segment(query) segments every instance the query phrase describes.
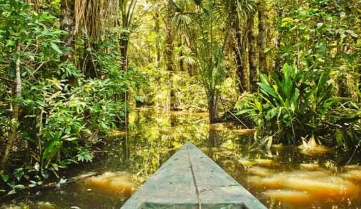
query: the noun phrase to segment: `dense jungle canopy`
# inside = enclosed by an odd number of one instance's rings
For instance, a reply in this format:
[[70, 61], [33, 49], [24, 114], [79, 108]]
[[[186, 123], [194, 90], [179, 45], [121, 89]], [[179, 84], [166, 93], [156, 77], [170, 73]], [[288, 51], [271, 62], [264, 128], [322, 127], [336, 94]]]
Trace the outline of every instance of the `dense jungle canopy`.
[[41, 185], [43, 179], [58, 175], [58, 171], [74, 163], [93, 161], [93, 148], [99, 140], [106, 138], [113, 129], [128, 129], [128, 113], [137, 106], [150, 105], [165, 110], [186, 110], [196, 112], [208, 111], [210, 122], [236, 120], [245, 127], [257, 129], [251, 143], [264, 148], [275, 143], [300, 144], [310, 141], [315, 144], [322, 144], [355, 153], [361, 144], [361, 101], [360, 83], [361, 63], [361, 0], [120, 0], [0, 0], [0, 186], [0, 192], [22, 189], [24, 181], [32, 181], [33, 186]]

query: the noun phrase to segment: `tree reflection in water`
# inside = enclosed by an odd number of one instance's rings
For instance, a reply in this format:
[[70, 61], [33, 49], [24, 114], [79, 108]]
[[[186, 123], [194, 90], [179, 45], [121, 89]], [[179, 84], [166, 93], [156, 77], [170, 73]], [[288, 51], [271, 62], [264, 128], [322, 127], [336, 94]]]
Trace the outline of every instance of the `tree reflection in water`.
[[[70, 169], [64, 175], [69, 177], [89, 172], [127, 172], [132, 185], [137, 189], [173, 154], [187, 141], [191, 141], [257, 197], [269, 208], [331, 208], [335, 206], [342, 208], [361, 208], [361, 200], [351, 198], [360, 196], [359, 192], [361, 167], [357, 166], [346, 168], [340, 168], [334, 162], [338, 162], [337, 153], [327, 153], [327, 155], [303, 155], [298, 148], [293, 146], [277, 146], [267, 150], [250, 145], [254, 130], [250, 129], [240, 131], [238, 124], [222, 123], [210, 126], [208, 122], [208, 115], [204, 113], [174, 112], [163, 112], [152, 109], [138, 109], [130, 114], [129, 120], [130, 125], [128, 134], [117, 130], [110, 132], [110, 137], [104, 140], [103, 145], [97, 152], [97, 158], [92, 163]], [[48, 202], [59, 208], [69, 208], [73, 206], [84, 208], [120, 208], [124, 201], [128, 198], [126, 194], [111, 195], [103, 190], [96, 190], [84, 181], [62, 187], [58, 190], [47, 190], [37, 195], [26, 195], [16, 200], [14, 204], [35, 206], [40, 202]], [[316, 187], [325, 189], [334, 188], [334, 192], [324, 198], [314, 198], [308, 194], [316, 194], [322, 197]], [[340, 190], [332, 184], [334, 182], [339, 185], [345, 185]], [[320, 172], [324, 176], [316, 176]], [[313, 177], [309, 172], [315, 173]]]

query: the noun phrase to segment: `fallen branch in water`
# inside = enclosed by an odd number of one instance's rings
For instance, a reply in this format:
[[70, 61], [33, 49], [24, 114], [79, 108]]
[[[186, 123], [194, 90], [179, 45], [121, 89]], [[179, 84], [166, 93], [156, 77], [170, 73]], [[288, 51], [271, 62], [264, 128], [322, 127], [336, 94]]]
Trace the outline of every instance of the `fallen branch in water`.
[[100, 175], [103, 173], [99, 172], [91, 172], [89, 173], [73, 177], [69, 179], [64, 179], [62, 178], [58, 181], [60, 182], [52, 182], [38, 187], [34, 187], [26, 186], [23, 188], [17, 191], [13, 190], [9, 192], [5, 195], [0, 197], [0, 200], [4, 199], [11, 196], [15, 194], [17, 194], [17, 192], [23, 192], [29, 190], [37, 189], [39, 190], [55, 188], [60, 189], [61, 187], [61, 186], [80, 181], [83, 181], [91, 177]]
[[70, 184], [68, 183], [73, 183], [78, 181], [82, 181], [87, 179], [91, 177], [100, 175], [103, 173], [97, 172], [92, 172], [90, 173], [89, 173], [73, 177], [67, 180], [65, 179], [60, 179], [60, 181], [58, 182], [52, 182], [41, 187], [41, 188], [45, 189], [50, 188], [55, 188], [53, 187], [59, 188], [63, 185]]

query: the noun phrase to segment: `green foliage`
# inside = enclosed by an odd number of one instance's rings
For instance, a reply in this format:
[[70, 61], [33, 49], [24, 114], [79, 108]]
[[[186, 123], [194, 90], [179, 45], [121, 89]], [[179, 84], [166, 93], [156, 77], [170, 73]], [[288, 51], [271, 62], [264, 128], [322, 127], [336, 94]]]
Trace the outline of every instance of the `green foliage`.
[[[30, 90], [36, 80], [44, 76], [55, 76], [59, 74], [59, 71], [52, 71], [46, 69], [55, 67], [60, 54], [62, 53], [58, 45], [60, 42], [60, 36], [66, 33], [62, 31], [50, 27], [56, 22], [56, 18], [46, 13], [35, 13], [28, 4], [23, 3], [22, 1], [10, 0], [2, 0], [0, 3], [0, 29], [1, 33], [0, 38], [1, 48], [0, 53], [3, 58], [2, 65], [0, 65], [0, 72], [5, 76], [1, 81], [1, 85], [5, 88], [1, 88], [1, 99], [5, 106], [9, 106], [15, 103], [19, 103], [22, 109], [22, 115], [17, 125], [19, 131], [18, 135], [25, 137], [18, 143], [23, 144], [24, 139], [35, 141], [30, 135], [36, 136], [37, 129], [27, 125], [33, 125], [34, 119], [38, 116], [36, 111], [45, 101], [39, 101], [36, 103], [27, 96], [40, 97], [40, 95], [33, 95]], [[22, 97], [15, 99], [13, 92], [14, 85], [12, 82], [15, 78], [15, 68], [14, 64], [17, 57], [21, 62], [21, 76], [23, 89], [23, 93]], [[4, 119], [2, 125], [8, 124], [12, 117], [10, 109], [1, 112], [1, 117]], [[2, 139], [5, 143], [9, 134], [9, 130], [5, 128]], [[50, 143], [50, 147], [55, 147], [56, 143]], [[51, 153], [51, 150], [46, 149], [47, 153]], [[38, 121], [43, 120], [41, 115]], [[41, 158], [37, 158], [39, 162]], [[19, 177], [15, 178], [19, 181]], [[34, 129], [28, 132], [31, 128]], [[39, 153], [35, 150], [34, 153]]]
[[[137, 0], [120, 1], [120, 16], [112, 11], [98, 11], [107, 18], [96, 23], [92, 22], [97, 14], [89, 13], [87, 21], [82, 20], [76, 24], [76, 31], [59, 31], [60, 0], [46, 1], [36, 13], [29, 4], [19, 0], [0, 0], [0, 145], [6, 144], [12, 127], [17, 127], [17, 140], [6, 171], [0, 171], [1, 179], [7, 190], [14, 192], [22, 188], [26, 180], [30, 187], [41, 185], [43, 180], [72, 163], [91, 162], [93, 158], [92, 147], [107, 135], [109, 130], [118, 128], [122, 122], [129, 105], [124, 104], [126, 91], [130, 101], [167, 108], [173, 102], [172, 107], [180, 109], [201, 110], [208, 108], [214, 120], [224, 97], [232, 106], [235, 96], [234, 69], [242, 65], [245, 76], [256, 71], [249, 72], [249, 57], [245, 56], [235, 67], [233, 47], [248, 53], [251, 46], [247, 44], [248, 32], [232, 34], [233, 30], [243, 27], [247, 18], [255, 18], [254, 28], [257, 35], [257, 10], [260, 4], [268, 2], [246, 1], [194, 1], [180, 0], [161, 2], [151, 1], [136, 8]], [[321, 1], [308, 0], [290, 5], [288, 1], [278, 1], [266, 6], [271, 16], [277, 13], [274, 19], [276, 28], [269, 27], [266, 34], [271, 38], [274, 34], [278, 43], [267, 49], [267, 55], [274, 54], [275, 70], [269, 75], [260, 75], [259, 92], [255, 94], [244, 93], [237, 107], [241, 115], [251, 118], [258, 128], [257, 138], [273, 136], [274, 141], [293, 143], [308, 135], [316, 135], [321, 142], [331, 142], [345, 148], [352, 144], [360, 145], [360, 93], [358, 88], [361, 60], [359, 1]], [[22, 94], [19, 98], [14, 95], [16, 71], [15, 60], [20, 60]], [[156, 147], [152, 147], [149, 158], [153, 167], [158, 166], [158, 162], [151, 158], [156, 154]], [[19, 120], [14, 120], [13, 113], [14, 103], [20, 106]], [[62, 42], [71, 36], [76, 44]], [[96, 26], [107, 31], [99, 34]], [[242, 45], [229, 47], [229, 42]], [[67, 53], [73, 57], [65, 62]], [[273, 69], [256, 69], [265, 72]], [[283, 63], [295, 63], [295, 67]], [[148, 23], [155, 20], [154, 26]], [[152, 144], [159, 138], [154, 138]]]
[[[335, 80], [335, 84], [340, 96], [351, 96], [356, 98], [355, 90], [357, 83], [355, 80], [358, 76], [360, 63], [361, 63], [359, 46], [360, 42], [359, 36], [361, 28], [360, 29], [359, 14], [357, 8], [359, 4], [357, 1], [318, 1], [309, 0], [299, 4], [292, 4], [286, 5], [281, 3], [277, 3], [280, 7], [276, 9], [284, 15], [275, 18], [277, 29], [281, 40], [280, 45], [276, 52], [276, 59], [283, 60], [279, 63], [291, 63], [297, 61], [297, 68], [310, 69], [333, 70], [333, 76]], [[343, 82], [346, 78], [348, 82]]]
[[[92, 147], [105, 135], [109, 129], [118, 127], [124, 116], [124, 101], [118, 96], [128, 88], [133, 86], [135, 82], [131, 81], [132, 71], [126, 73], [119, 70], [121, 64], [117, 46], [113, 40], [99, 45], [99, 53], [93, 53], [99, 78], [86, 79], [73, 63], [61, 61], [61, 56], [65, 50], [62, 46], [61, 38], [68, 34], [56, 28], [58, 19], [46, 13], [35, 13], [29, 5], [17, 0], [0, 0], [0, 71], [2, 75], [0, 79], [0, 141], [1, 145], [7, 141], [12, 116], [11, 103], [16, 102], [20, 104], [21, 110], [18, 127], [18, 139], [15, 146], [19, 153], [28, 153], [28, 157], [19, 154], [13, 153], [6, 172], [1, 174], [0, 185], [7, 185], [5, 189], [14, 192], [22, 188], [22, 184], [28, 181], [30, 187], [39, 186], [44, 178], [48, 178], [53, 174], [73, 163], [84, 162], [91, 162], [93, 158]], [[15, 99], [13, 94], [15, 74], [14, 63], [19, 55], [21, 59], [21, 74], [22, 94], [20, 99]], [[12, 163], [21, 161], [21, 165]], [[16, 49], [20, 45], [20, 51]], [[77, 82], [69, 82], [73, 79]], [[29, 176], [24, 179], [24, 175]]]
[[219, 33], [221, 29], [221, 24], [220, 17], [218, 20], [216, 5], [212, 3], [209, 3], [204, 5], [203, 9], [195, 21], [197, 23], [196, 28], [199, 32], [200, 36], [195, 43], [196, 47], [197, 65], [197, 74], [199, 79], [204, 87], [207, 96], [208, 104], [208, 108], [210, 115], [210, 121], [217, 119], [217, 111], [219, 92], [220, 87], [226, 79], [225, 63], [224, 62], [225, 57], [224, 53], [226, 34]]
[[[345, 98], [334, 97], [334, 88], [330, 79], [330, 71], [326, 71], [320, 72], [316, 71], [298, 71], [296, 67], [285, 64], [283, 67], [281, 76], [274, 73], [269, 79], [266, 75], [261, 74], [259, 83], [260, 91], [258, 94], [245, 96], [238, 105], [240, 115], [245, 114], [249, 116], [255, 122], [262, 133], [262, 130], [266, 130], [263, 134], [275, 136], [280, 142], [293, 143], [299, 141], [301, 137], [309, 136], [314, 134], [318, 136], [329, 134], [325, 130], [333, 128], [343, 119], [351, 116], [346, 112], [348, 108], [344, 110], [340, 110], [337, 106], [349, 100]], [[339, 132], [335, 140], [340, 141], [340, 135]], [[346, 115], [338, 115], [341, 112]]]
[[174, 80], [174, 84], [177, 88], [177, 91], [175, 92], [175, 96], [177, 99], [177, 108], [180, 109], [194, 111], [206, 111], [207, 109], [207, 102], [206, 94], [204, 91], [204, 86], [195, 81], [194, 78], [187, 73], [177, 72], [179, 73], [174, 74], [173, 76]]
[[85, 161], [86, 162], [92, 162], [93, 157], [94, 157], [92, 153], [87, 149], [81, 148], [82, 147], [78, 148], [78, 154], [76, 155], [77, 159], [77, 161], [81, 162]]

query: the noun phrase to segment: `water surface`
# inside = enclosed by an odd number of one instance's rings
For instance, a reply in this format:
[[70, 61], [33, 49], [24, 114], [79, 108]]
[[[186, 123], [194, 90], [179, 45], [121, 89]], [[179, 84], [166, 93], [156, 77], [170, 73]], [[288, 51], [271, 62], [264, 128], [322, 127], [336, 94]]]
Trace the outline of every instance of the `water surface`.
[[[128, 134], [115, 130], [110, 133], [114, 136], [103, 140], [103, 145], [97, 151], [97, 158], [93, 163], [71, 168], [64, 174], [65, 178], [93, 172], [106, 172], [108, 176], [117, 175], [116, 180], [112, 179], [106, 182], [122, 186], [122, 189], [114, 190], [109, 186], [100, 186], [103, 180], [95, 179], [97, 186], [88, 181], [81, 181], [57, 188], [19, 196], [14, 199], [3, 204], [2, 208], [7, 208], [12, 205], [22, 208], [119, 208], [130, 195], [123, 187], [129, 185], [137, 189], [148, 178], [178, 149], [187, 141], [191, 141], [265, 204], [269, 208], [361, 208], [360, 192], [361, 174], [361, 166], [339, 166], [349, 159], [344, 153], [336, 153], [332, 151], [320, 154], [303, 150], [293, 146], [276, 146], [268, 150], [250, 146], [253, 135], [253, 130], [241, 130], [239, 125], [231, 123], [224, 123], [209, 125], [207, 113], [169, 112], [163, 112], [152, 109], [138, 109], [130, 115], [130, 130]], [[353, 160], [351, 164], [356, 164], [358, 160]]]

